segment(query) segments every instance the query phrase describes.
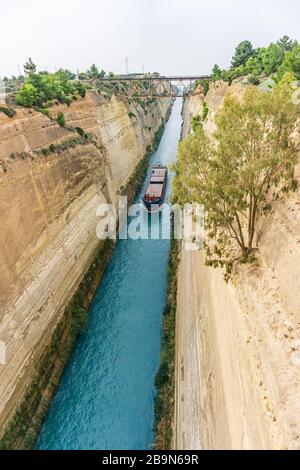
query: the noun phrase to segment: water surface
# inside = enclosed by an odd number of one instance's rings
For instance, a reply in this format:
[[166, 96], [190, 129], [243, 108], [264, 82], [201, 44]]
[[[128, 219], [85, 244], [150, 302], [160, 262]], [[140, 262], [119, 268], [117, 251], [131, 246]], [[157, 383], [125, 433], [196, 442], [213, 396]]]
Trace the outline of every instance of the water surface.
[[[148, 449], [153, 442], [154, 406], [154, 378], [159, 366], [162, 317], [166, 296], [167, 269], [170, 240], [128, 240], [118, 240], [107, 270], [103, 278], [90, 308], [86, 329], [78, 341], [63, 375], [56, 394], [53, 400], [37, 444], [37, 449], [76, 449], [127, 450]], [[138, 203], [146, 187], [153, 163], [169, 164], [176, 159], [181, 123], [181, 100], [177, 99], [174, 104], [172, 112], [158, 149], [150, 158], [147, 178], [136, 199]], [[170, 194], [171, 174], [168, 179], [167, 198]]]

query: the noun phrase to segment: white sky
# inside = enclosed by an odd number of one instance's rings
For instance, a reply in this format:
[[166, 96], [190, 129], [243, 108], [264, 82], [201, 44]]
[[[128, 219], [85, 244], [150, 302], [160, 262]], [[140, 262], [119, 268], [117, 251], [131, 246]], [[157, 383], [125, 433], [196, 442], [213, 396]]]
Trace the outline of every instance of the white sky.
[[0, 76], [18, 74], [18, 66], [24, 64], [30, 55], [40, 69], [54, 70], [59, 67], [84, 70], [94, 63], [101, 69], [118, 73], [125, 73], [125, 56], [129, 57], [129, 72], [141, 72], [144, 64], [145, 71], [157, 71], [163, 74], [197, 74], [210, 72], [214, 63], [228, 67], [235, 47], [241, 40], [250, 39], [254, 46], [264, 46], [286, 34], [295, 39], [300, 39], [299, 25], [300, 13], [300, 0], [101, 0], [0, 0], [0, 45], [1, 49]]

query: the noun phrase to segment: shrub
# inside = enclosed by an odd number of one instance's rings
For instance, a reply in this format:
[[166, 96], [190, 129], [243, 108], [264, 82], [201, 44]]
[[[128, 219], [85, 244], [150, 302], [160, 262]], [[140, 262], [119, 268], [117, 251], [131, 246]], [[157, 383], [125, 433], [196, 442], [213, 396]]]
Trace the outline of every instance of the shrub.
[[81, 334], [83, 331], [86, 323], [87, 317], [87, 312], [85, 308], [81, 307], [74, 307], [73, 311], [72, 312], [73, 316], [72, 329], [73, 335], [77, 336]]
[[74, 148], [79, 145], [83, 145], [94, 144], [96, 147], [97, 145], [93, 140], [92, 136], [86, 133], [84, 133], [84, 134], [81, 138], [80, 136], [72, 138], [56, 144], [52, 144], [49, 146], [35, 151], [36, 154], [41, 154], [45, 156], [51, 155], [53, 153], [60, 153], [72, 148]]
[[261, 83], [260, 82], [259, 78], [253, 75], [251, 75], [248, 79], [249, 83], [255, 86], [257, 86]]
[[44, 115], [49, 116], [49, 109], [47, 108], [43, 108], [39, 111], [41, 111], [41, 113], [46, 114]]
[[209, 108], [206, 102], [203, 103], [203, 108], [202, 117], [203, 121], [205, 120], [209, 112]]
[[76, 132], [82, 137], [86, 136], [85, 135], [85, 131], [81, 128], [79, 127], [75, 127]]
[[52, 74], [45, 72], [34, 73], [36, 72], [31, 72], [17, 94], [16, 99], [17, 104], [27, 107], [31, 107], [42, 108], [46, 106], [54, 100], [70, 105], [73, 100], [79, 95], [84, 97], [86, 90], [84, 84], [81, 82], [70, 79], [70, 72], [61, 69]]
[[63, 112], [59, 112], [57, 117], [57, 121], [58, 123], [61, 127], [65, 127], [66, 126], [65, 117]]
[[85, 85], [81, 82], [80, 81], [76, 81], [74, 84], [77, 91], [80, 96], [84, 98], [86, 94], [86, 89]]
[[68, 96], [66, 96], [63, 98], [63, 102], [69, 106], [70, 106], [73, 100], [73, 98]]
[[210, 85], [210, 80], [202, 80], [201, 83], [202, 87], [203, 85], [204, 95], [206, 95], [208, 93]]
[[278, 79], [282, 79], [282, 77], [286, 74], [284, 73], [290, 72], [298, 79], [300, 79], [300, 44], [295, 44], [292, 50], [288, 50], [285, 54], [284, 60], [281, 66], [279, 67], [278, 72]]
[[16, 103], [25, 107], [32, 107], [38, 104], [38, 98], [39, 96], [38, 91], [34, 85], [28, 82], [29, 83], [25, 83], [19, 91], [16, 96]]
[[2, 112], [7, 116], [11, 118], [16, 114], [16, 111], [13, 109], [9, 107], [6, 107], [0, 106], [0, 112]]
[[210, 80], [206, 79], [201, 79], [203, 80], [196, 80], [195, 84], [194, 85], [194, 89], [198, 87], [199, 85], [202, 86], [204, 94], [205, 96], [208, 93], [210, 85]]
[[202, 120], [200, 115], [196, 115], [192, 117], [192, 128], [194, 132], [200, 127], [202, 127]]

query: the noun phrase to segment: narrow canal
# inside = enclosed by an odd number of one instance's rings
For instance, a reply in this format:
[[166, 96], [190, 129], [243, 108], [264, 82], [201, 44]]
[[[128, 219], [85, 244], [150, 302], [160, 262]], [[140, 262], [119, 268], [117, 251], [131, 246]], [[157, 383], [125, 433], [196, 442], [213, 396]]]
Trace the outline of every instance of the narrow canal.
[[[159, 366], [162, 318], [166, 295], [167, 268], [170, 240], [128, 240], [118, 240], [111, 260], [90, 308], [86, 329], [77, 343], [54, 398], [37, 444], [37, 449], [111, 449], [134, 450], [150, 448], [154, 438], [153, 432], [154, 418], [154, 378]], [[152, 164], [157, 163], [168, 165], [176, 159], [178, 142], [180, 137], [182, 100], [176, 99], [173, 109], [157, 151], [150, 157], [148, 173], [143, 187], [136, 198], [136, 202], [140, 201], [148, 180]], [[169, 172], [166, 200], [170, 196], [171, 188], [171, 176]]]

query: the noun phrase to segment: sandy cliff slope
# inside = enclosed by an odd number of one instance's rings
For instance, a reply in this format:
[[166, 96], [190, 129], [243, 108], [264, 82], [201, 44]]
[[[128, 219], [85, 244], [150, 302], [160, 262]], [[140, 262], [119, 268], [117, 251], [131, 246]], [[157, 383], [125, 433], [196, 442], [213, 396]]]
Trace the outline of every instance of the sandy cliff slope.
[[[174, 448], [183, 449], [203, 448], [208, 449], [300, 449], [300, 443], [300, 316], [300, 191], [276, 205], [267, 219], [260, 221], [257, 245], [259, 249], [257, 266], [241, 266], [230, 283], [226, 284], [220, 270], [214, 270], [205, 266], [203, 253], [182, 251], [178, 283], [176, 382], [176, 428]], [[217, 83], [205, 98], [210, 110], [205, 130], [212, 132], [214, 128], [213, 118], [228, 91], [240, 95], [244, 89], [240, 84], [234, 84], [228, 88], [227, 84]], [[190, 121], [188, 99], [184, 105], [183, 116]], [[296, 168], [296, 178], [300, 176], [299, 168]], [[199, 99], [199, 111], [202, 105]]]

